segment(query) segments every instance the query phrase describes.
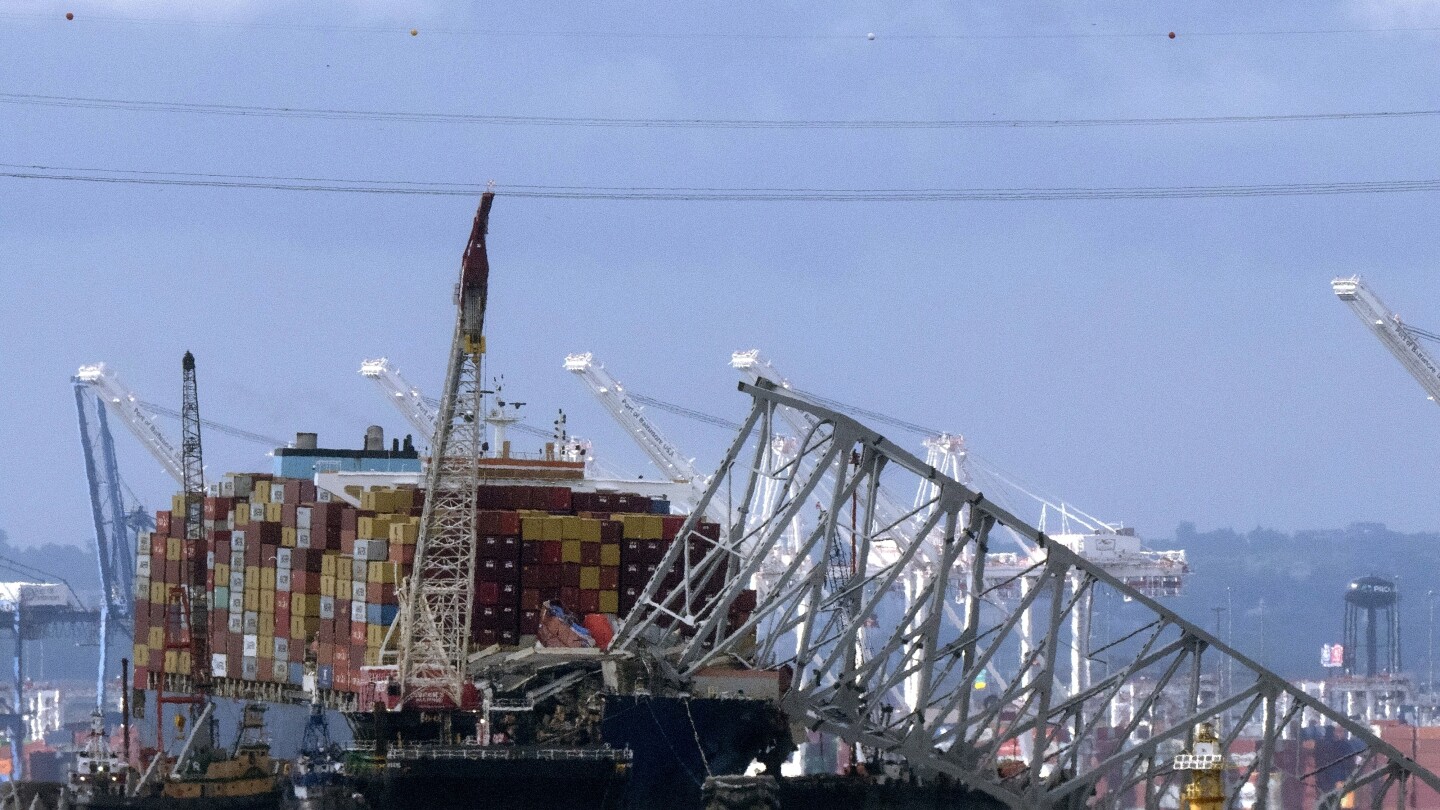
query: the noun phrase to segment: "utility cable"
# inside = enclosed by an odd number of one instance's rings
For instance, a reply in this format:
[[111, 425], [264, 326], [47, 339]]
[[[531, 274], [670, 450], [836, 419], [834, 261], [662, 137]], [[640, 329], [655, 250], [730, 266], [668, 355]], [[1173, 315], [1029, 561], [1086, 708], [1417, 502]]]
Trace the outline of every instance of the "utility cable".
[[[1425, 192], [1440, 190], [1440, 179], [1187, 186], [855, 189], [556, 186], [546, 185], [497, 185], [499, 194], [516, 198], [579, 200], [717, 202], [1007, 202], [1286, 197]], [[112, 184], [348, 193], [400, 196], [478, 196], [487, 185], [411, 181], [279, 178], [248, 175], [142, 172], [1, 164], [0, 178]]]
[[207, 115], [353, 121], [547, 127], [800, 130], [890, 130], [1076, 128], [1243, 124], [1425, 118], [1440, 116], [1440, 109], [1202, 116], [998, 119], [776, 119], [685, 118], [629, 118], [484, 114], [222, 104], [64, 96], [0, 92], [0, 103], [14, 105]]

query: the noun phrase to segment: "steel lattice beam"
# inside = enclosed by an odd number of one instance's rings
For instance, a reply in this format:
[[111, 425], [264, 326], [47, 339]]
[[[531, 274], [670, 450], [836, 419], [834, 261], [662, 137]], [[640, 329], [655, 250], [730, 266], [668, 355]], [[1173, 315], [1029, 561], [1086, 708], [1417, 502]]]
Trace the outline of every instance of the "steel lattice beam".
[[[745, 507], [717, 541], [676, 542], [617, 635], [616, 647], [650, 658], [679, 687], [702, 668], [723, 664], [792, 671], [791, 685], [780, 701], [793, 720], [837, 735], [881, 755], [903, 758], [918, 774], [946, 774], [1014, 808], [1157, 806], [1174, 798], [1183, 779], [1169, 764], [1201, 721], [1218, 723], [1227, 745], [1253, 742], [1255, 754], [1242, 776], [1327, 807], [1361, 790], [1377, 806], [1394, 806], [1416, 780], [1440, 791], [1440, 780], [1374, 734], [1300, 691], [1210, 634], [850, 417], [763, 382], [740, 387], [754, 398], [754, 406], [695, 512], [701, 514], [711, 498], [732, 497]], [[990, 584], [984, 568], [990, 533], [998, 527], [1016, 533], [1045, 552], [1032, 568], [1020, 574], [1022, 596], [1015, 602], [987, 600]], [[1341, 784], [1321, 784], [1321, 767], [1307, 773], [1289, 757], [1302, 716], [1339, 729], [1361, 753], [1344, 764]], [[781, 543], [802, 511], [812, 516], [805, 534], [748, 617], [730, 609]], [[915, 529], [898, 538], [886, 529], [882, 487], [915, 488], [928, 482], [929, 501], [917, 505]], [[791, 462], [778, 467], [765, 461], [783, 408], [806, 425]], [[899, 611], [884, 596], [909, 577], [915, 596]], [[976, 681], [995, 664], [1008, 674], [996, 694]], [[908, 679], [916, 696], [913, 706], [892, 706], [889, 696]], [[1075, 619], [1098, 601], [1107, 605], [1104, 622]], [[1076, 689], [1071, 670], [1080, 665], [1095, 671], [1087, 687]], [[941, 620], [953, 602], [964, 607], [958, 628]], [[665, 588], [664, 573], [678, 566], [685, 576], [680, 587]], [[852, 551], [846, 575], [836, 576], [835, 557]], [[699, 540], [693, 515], [681, 531], [682, 540]], [[1211, 674], [1227, 663], [1238, 675], [1223, 682]], [[1274, 806], [1265, 788], [1255, 807]], [[877, 555], [880, 536], [893, 545]]]

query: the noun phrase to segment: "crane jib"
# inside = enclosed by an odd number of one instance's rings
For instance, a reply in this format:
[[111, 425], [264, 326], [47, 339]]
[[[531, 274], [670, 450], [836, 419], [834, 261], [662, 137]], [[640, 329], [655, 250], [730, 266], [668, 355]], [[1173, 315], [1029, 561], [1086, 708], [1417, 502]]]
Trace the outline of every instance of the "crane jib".
[[494, 195], [487, 191], [482, 196], [462, 260], [460, 285], [461, 329], [468, 342], [475, 347], [472, 351], [479, 351], [479, 339], [482, 334], [487, 295], [489, 270], [485, 239], [488, 228], [488, 218]]

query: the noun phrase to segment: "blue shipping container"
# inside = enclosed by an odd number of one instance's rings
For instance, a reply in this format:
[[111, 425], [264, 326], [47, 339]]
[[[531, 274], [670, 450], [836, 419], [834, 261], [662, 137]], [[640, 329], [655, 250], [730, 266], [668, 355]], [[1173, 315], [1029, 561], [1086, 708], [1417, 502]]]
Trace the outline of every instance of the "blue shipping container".
[[288, 679], [290, 684], [298, 686], [303, 685], [304, 668], [302, 663], [298, 662], [290, 662], [289, 665]]
[[317, 680], [319, 688], [326, 689], [333, 688], [333, 666], [329, 665], [320, 665], [317, 669]]

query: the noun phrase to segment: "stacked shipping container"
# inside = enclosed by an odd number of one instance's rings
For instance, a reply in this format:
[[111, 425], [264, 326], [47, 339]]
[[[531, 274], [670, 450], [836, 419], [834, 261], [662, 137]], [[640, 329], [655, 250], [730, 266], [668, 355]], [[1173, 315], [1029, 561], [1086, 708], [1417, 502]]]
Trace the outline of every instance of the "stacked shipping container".
[[[361, 667], [379, 665], [378, 652], [398, 614], [397, 583], [409, 574], [418, 538], [424, 493], [413, 487], [380, 487], [349, 493], [360, 501], [358, 509], [303, 479], [233, 474], [214, 486], [204, 505], [213, 675], [217, 678], [302, 685], [307, 651], [314, 655], [317, 686], [344, 692], [361, 690]], [[475, 607], [472, 637], [477, 646], [525, 644], [536, 631], [543, 603], [554, 599], [574, 613], [623, 614], [628, 612], [674, 540], [685, 518], [668, 515], [668, 503], [633, 494], [573, 492], [564, 486], [484, 486], [478, 492]], [[183, 498], [177, 496], [171, 511], [156, 513], [156, 531], [142, 536], [138, 552], [136, 589], [135, 686], [152, 687], [160, 674], [189, 674], [189, 653], [179, 644], [178, 611], [169, 604], [196, 550], [183, 539]], [[719, 526], [701, 522], [696, 533], [717, 540]], [[666, 585], [679, 583], [679, 573], [672, 573]], [[167, 617], [173, 628], [167, 650]]]

